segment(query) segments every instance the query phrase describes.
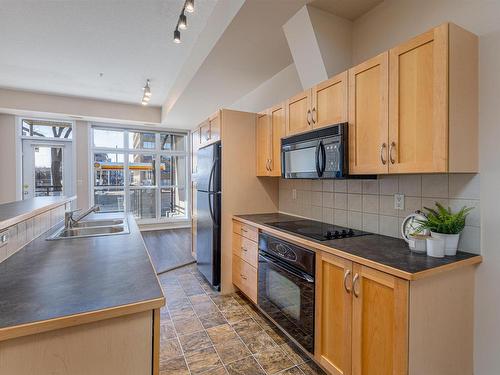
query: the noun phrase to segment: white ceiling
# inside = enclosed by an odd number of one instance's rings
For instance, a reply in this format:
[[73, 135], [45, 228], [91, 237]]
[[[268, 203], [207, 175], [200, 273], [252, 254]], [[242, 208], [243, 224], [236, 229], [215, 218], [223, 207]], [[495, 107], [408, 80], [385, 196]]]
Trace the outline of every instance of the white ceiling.
[[173, 31], [185, 0], [0, 0], [0, 87], [53, 93], [134, 103], [139, 104], [142, 96], [142, 91], [146, 78], [150, 78], [153, 93], [151, 105], [161, 105], [190, 53], [192, 48], [213, 10], [217, 0], [195, 0], [196, 12], [188, 15], [188, 30], [182, 33], [182, 45], [172, 43]]
[[315, 7], [331, 13], [343, 18], [350, 20], [354, 20], [370, 10], [379, 4], [383, 2], [383, 0], [314, 0], [309, 4]]

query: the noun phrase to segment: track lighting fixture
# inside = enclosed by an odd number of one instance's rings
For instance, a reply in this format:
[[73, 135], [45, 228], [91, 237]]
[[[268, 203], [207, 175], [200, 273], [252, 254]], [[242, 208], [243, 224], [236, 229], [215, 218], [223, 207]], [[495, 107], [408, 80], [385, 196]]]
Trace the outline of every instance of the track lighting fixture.
[[190, 13], [194, 12], [195, 8], [194, 7], [194, 0], [186, 0], [182, 9], [182, 11], [179, 17], [176, 28], [174, 31], [174, 37], [173, 41], [178, 44], [181, 43], [180, 32], [180, 30], [186, 30], [187, 28], [187, 18], [185, 12], [189, 12]]
[[188, 29], [187, 28], [187, 18], [185, 14], [183, 13], [182, 13], [179, 18], [178, 28], [184, 30]]
[[180, 35], [180, 31], [176, 28], [176, 30], [174, 32], [174, 43], [178, 43], [177, 44], [181, 43]]
[[148, 105], [152, 95], [150, 85], [150, 80], [148, 79], [147, 78], [145, 86], [143, 88], [143, 95], [141, 103], [143, 105]]

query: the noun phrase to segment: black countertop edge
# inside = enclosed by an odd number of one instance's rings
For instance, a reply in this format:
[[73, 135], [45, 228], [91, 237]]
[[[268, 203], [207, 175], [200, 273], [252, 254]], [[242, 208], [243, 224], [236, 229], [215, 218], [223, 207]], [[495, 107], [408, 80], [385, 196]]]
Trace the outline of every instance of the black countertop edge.
[[[51, 320], [91, 313], [159, 300], [164, 301], [163, 292], [138, 227], [132, 215], [127, 215], [130, 233], [118, 235], [47, 241], [46, 238], [61, 227], [56, 226], [39, 237], [0, 264], [0, 330], [46, 322]], [[86, 220], [123, 217], [123, 214], [93, 214]]]
[[273, 222], [299, 220], [303, 220], [306, 218], [279, 213], [263, 214], [235, 215], [235, 217], [275, 230], [283, 232], [296, 237], [356, 256], [408, 274], [415, 274], [445, 266], [472, 258], [476, 258], [480, 259], [480, 255], [476, 254], [459, 251], [456, 256], [447, 256], [443, 258], [436, 258], [421, 254], [414, 253], [410, 251], [407, 243], [403, 239], [395, 238], [377, 234], [371, 234], [357, 237], [337, 239], [321, 241], [273, 227], [267, 224]]

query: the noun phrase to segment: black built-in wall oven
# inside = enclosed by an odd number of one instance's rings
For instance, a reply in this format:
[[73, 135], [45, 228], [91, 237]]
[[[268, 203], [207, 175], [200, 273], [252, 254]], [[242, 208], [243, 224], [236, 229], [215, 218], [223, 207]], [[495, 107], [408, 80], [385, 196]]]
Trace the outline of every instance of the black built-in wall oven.
[[281, 146], [282, 177], [288, 179], [336, 179], [348, 177], [348, 123], [342, 123], [329, 127], [297, 135], [282, 139]]
[[259, 238], [258, 296], [258, 307], [290, 337], [311, 354], [314, 354], [314, 325], [315, 273], [315, 253], [309, 250], [264, 233], [260, 233]]

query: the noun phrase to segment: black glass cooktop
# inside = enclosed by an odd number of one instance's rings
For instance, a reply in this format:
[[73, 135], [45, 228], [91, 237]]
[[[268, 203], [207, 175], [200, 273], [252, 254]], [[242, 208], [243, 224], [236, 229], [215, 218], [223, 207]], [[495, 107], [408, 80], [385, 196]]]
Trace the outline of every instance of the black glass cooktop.
[[322, 241], [332, 240], [342, 238], [354, 237], [371, 234], [370, 233], [358, 230], [321, 222], [317, 221], [304, 219], [304, 220], [287, 221], [266, 223], [266, 225], [296, 234]]

